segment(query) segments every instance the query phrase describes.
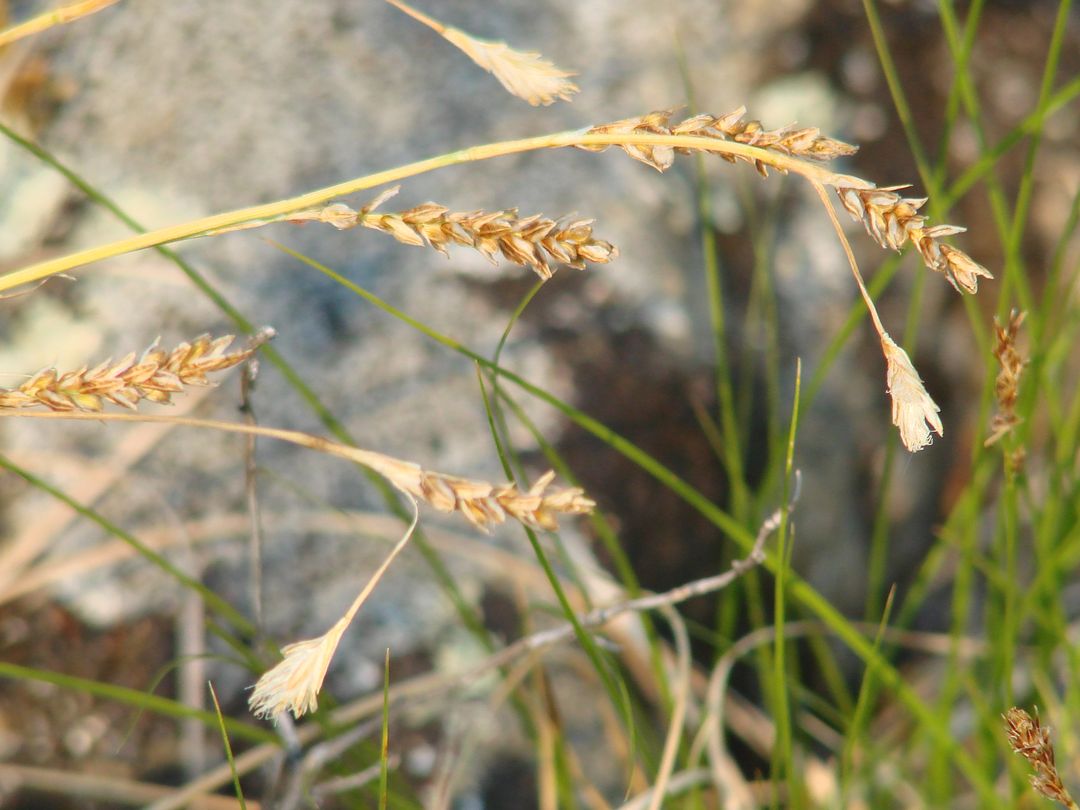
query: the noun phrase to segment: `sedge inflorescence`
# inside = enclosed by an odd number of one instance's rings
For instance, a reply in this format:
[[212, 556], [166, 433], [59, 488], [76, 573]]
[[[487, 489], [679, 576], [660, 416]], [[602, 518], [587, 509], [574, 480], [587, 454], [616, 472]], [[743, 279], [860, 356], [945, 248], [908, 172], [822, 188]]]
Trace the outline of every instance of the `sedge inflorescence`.
[[108, 360], [92, 368], [83, 367], [75, 371], [61, 372], [51, 367], [43, 369], [17, 388], [0, 389], [0, 409], [14, 409], [42, 406], [54, 411], [75, 411], [100, 412], [107, 402], [134, 410], [143, 399], [158, 404], [170, 404], [172, 395], [182, 391], [185, 386], [205, 386], [211, 384], [206, 375], [238, 365], [249, 359], [258, 347], [274, 336], [274, 330], [267, 328], [255, 335], [242, 350], [226, 351], [235, 338], [231, 334], [216, 338], [204, 334], [167, 352], [156, 341], [140, 355], [133, 352], [117, 361]]
[[867, 231], [881, 247], [899, 251], [910, 240], [928, 268], [943, 274], [956, 290], [973, 294], [977, 292], [979, 278], [992, 278], [992, 274], [962, 251], [950, 245], [939, 243], [940, 238], [966, 232], [965, 228], [948, 224], [929, 226], [925, 217], [917, 212], [927, 202], [927, 198], [906, 198], [897, 193], [909, 186], [869, 187], [861, 179], [839, 175], [834, 186], [841, 202], [852, 218], [864, 224]]
[[[654, 111], [647, 114], [589, 128], [586, 134], [650, 134], [701, 137], [744, 144], [786, 155], [818, 161], [826, 161], [855, 154], [857, 147], [823, 135], [815, 127], [801, 128], [790, 126], [768, 131], [758, 120], [743, 120], [747, 109], [742, 106], [723, 115], [699, 114], [674, 124], [670, 123], [676, 109]], [[689, 149], [677, 146], [628, 144], [620, 147], [630, 156], [662, 172], [672, 165], [675, 153], [689, 154]], [[751, 163], [763, 176], [767, 176], [770, 165], [766, 160], [720, 152], [722, 158], [733, 163], [740, 160]], [[602, 151], [609, 147], [601, 145], [584, 145], [578, 147], [590, 151]]]
[[430, 247], [445, 255], [449, 255], [449, 247], [455, 245], [473, 248], [494, 264], [499, 256], [517, 265], [530, 268], [543, 280], [553, 277], [555, 264], [584, 269], [587, 263], [602, 264], [614, 260], [620, 254], [615, 246], [593, 236], [592, 219], [554, 220], [538, 214], [520, 218], [516, 208], [493, 211], [452, 212], [445, 206], [430, 201], [401, 212], [376, 213], [375, 209], [399, 190], [395, 187], [384, 192], [358, 211], [339, 203], [308, 211], [297, 212], [287, 219], [292, 222], [321, 221], [343, 230], [361, 225], [387, 234], [404, 244]]

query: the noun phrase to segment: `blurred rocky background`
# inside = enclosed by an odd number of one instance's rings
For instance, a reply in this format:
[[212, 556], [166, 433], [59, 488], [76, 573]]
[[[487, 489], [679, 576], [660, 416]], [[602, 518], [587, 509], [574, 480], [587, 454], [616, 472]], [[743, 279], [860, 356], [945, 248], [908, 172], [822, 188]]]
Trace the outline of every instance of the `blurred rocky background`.
[[[466, 146], [586, 126], [688, 103], [717, 114], [744, 104], [770, 128], [797, 121], [862, 146], [844, 170], [885, 185], [918, 181], [918, 172], [891, 103], [861, 6], [856, 0], [753, 0], [417, 2], [418, 7], [470, 33], [536, 51], [579, 74], [574, 102], [532, 109], [431, 31], [377, 0], [247, 0], [230, 3], [141, 1], [120, 4], [0, 52], [3, 122], [44, 146], [149, 228], [272, 200]], [[621, 154], [561, 150], [468, 164], [407, 180], [387, 211], [434, 200], [455, 210], [518, 208], [524, 213], [594, 217], [596, 234], [622, 251], [614, 264], [556, 273], [514, 328], [505, 365], [607, 423], [725, 506], [731, 491], [695, 412], [715, 410], [714, 359], [692, 158], [661, 175]], [[275, 239], [331, 267], [430, 326], [489, 356], [533, 276], [459, 249], [448, 259], [372, 232], [282, 225], [183, 243], [177, 250], [252, 322], [277, 328], [276, 345], [360, 445], [462, 476], [502, 479], [472, 365], [276, 249]], [[971, 442], [980, 369], [960, 298], [937, 277], [926, 280], [915, 362], [944, 413], [946, 437], [917, 456], [885, 454], [891, 435], [883, 365], [870, 329], [859, 325], [802, 421], [795, 460], [804, 477], [793, 566], [837, 605], [861, 613], [875, 486], [893, 459], [891, 580], [904, 584], [949, 501]], [[87, 552], [117, 542], [54, 498], [7, 472], [0, 478], [4, 531], [0, 546], [0, 659], [145, 689], [180, 654], [216, 648], [199, 634], [198, 606], [144, 562], [97, 560]], [[743, 456], [751, 484], [764, 475], [770, 421], [788, 419], [797, 357], [807, 381], [857, 299], [848, 268], [824, 212], [805, 184], [711, 159], [705, 164], [738, 392], [754, 415]], [[146, 541], [170, 548], [170, 558], [245, 610], [251, 601], [243, 439], [178, 428], [6, 420], [0, 428], [4, 455]], [[323, 456], [261, 440], [257, 453], [263, 548], [263, 624], [268, 637], [283, 642], [320, 634], [335, 620], [388, 549], [384, 502], [355, 468]], [[45, 365], [73, 368], [162, 342], [235, 331], [233, 325], [173, 264], [151, 251], [79, 269], [26, 296], [0, 301], [0, 365], [10, 386]], [[718, 568], [736, 551], [688, 507], [638, 469], [536, 402], [524, 404], [615, 523], [646, 588], [664, 589]], [[165, 743], [169, 722], [142, 720], [124, 746], [128, 713], [82, 695], [5, 685], [0, 695], [0, 759], [166, 780], [192, 775], [204, 765]], [[352, 628], [329, 675], [328, 692], [342, 698], [381, 688], [384, 649], [394, 652], [395, 676], [447, 667], [480, 654], [419, 554], [396, 563]], [[0, 142], [0, 270], [123, 237], [129, 231], [46, 165], [6, 138]], [[1056, 3], [989, 0], [972, 62], [992, 141], [1004, 134], [1033, 107]], [[528, 773], [481, 701], [464, 696], [450, 718], [417, 720], [411, 777], [428, 779], [435, 751], [456, 733], [475, 752], [476, 766], [454, 787], [463, 807], [518, 807], [531, 790], [499, 793]], [[899, 0], [881, 5], [882, 20], [924, 142], [936, 149], [952, 70], [935, 3]], [[1025, 255], [1033, 277], [1042, 274], [1080, 175], [1076, 109], [1070, 106], [1048, 124]], [[445, 558], [468, 599], [514, 629], [515, 600], [484, 553], [530, 553], [519, 530], [483, 538], [425, 511], [424, 524], [446, 526]], [[251, 402], [263, 424], [324, 433], [318, 418], [266, 363]], [[985, 193], [962, 198], [948, 221], [967, 225], [963, 248], [993, 271], [1000, 253]], [[900, 336], [919, 263], [908, 258], [881, 303], [887, 327]], [[774, 380], [763, 325], [746, 314], [767, 272], [780, 327]], [[239, 389], [235, 373], [210, 392], [186, 400], [199, 415], [238, 419]], [[225, 708], [241, 712], [250, 678], [237, 668], [207, 663]], [[958, 174], [977, 157], [974, 133], [963, 128], [951, 140], [948, 169]], [[853, 241], [869, 276], [887, 257], [852, 226]], [[1062, 71], [1080, 68], [1080, 22], [1073, 20]], [[10, 22], [45, 9], [41, 2], [0, 3]], [[1022, 166], [1020, 153], [998, 166], [1004, 188], [1014, 188]], [[589, 559], [592, 538], [581, 528], [567, 534], [581, 559]], [[56, 576], [58, 562], [82, 560], [73, 576]], [[686, 611], [707, 620], [715, 606], [692, 603]], [[363, 513], [344, 527], [331, 518], [340, 510]], [[171, 674], [160, 689], [175, 695], [183, 679]]]

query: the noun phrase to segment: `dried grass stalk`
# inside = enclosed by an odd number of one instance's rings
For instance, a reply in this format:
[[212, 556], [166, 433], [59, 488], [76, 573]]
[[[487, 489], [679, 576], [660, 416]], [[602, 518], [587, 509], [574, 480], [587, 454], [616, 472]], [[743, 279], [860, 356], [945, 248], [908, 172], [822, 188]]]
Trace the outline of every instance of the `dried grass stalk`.
[[210, 386], [207, 374], [235, 366], [247, 360], [261, 345], [274, 337], [274, 329], [266, 328], [251, 338], [243, 349], [230, 352], [226, 350], [235, 338], [231, 334], [214, 339], [203, 334], [190, 342], [181, 343], [169, 353], [161, 349], [156, 340], [137, 360], [134, 352], [115, 362], [110, 359], [91, 369], [84, 367], [77, 371], [59, 372], [54, 368], [44, 368], [16, 389], [0, 389], [0, 409], [17, 409], [42, 406], [54, 411], [75, 411], [100, 412], [107, 401], [134, 410], [142, 399], [161, 404], [170, 404], [172, 394], [181, 392], [185, 386]]
[[997, 404], [997, 412], [991, 420], [991, 434], [983, 444], [988, 447], [998, 442], [1014, 429], [1021, 421], [1015, 409], [1018, 396], [1020, 378], [1028, 360], [1017, 350], [1016, 344], [1020, 329], [1026, 317], [1026, 313], [1013, 310], [1007, 324], [1003, 327], [995, 317], [995, 330], [997, 341], [993, 352], [999, 363], [1000, 367], [995, 383], [995, 392]]
[[[648, 134], [694, 136], [737, 142], [786, 155], [818, 161], [825, 161], [854, 154], [858, 147], [822, 135], [817, 128], [797, 128], [790, 126], [767, 131], [760, 122], [755, 120], [744, 121], [745, 106], [723, 115], [700, 114], [671, 125], [670, 120], [676, 109], [656, 111], [643, 115], [593, 127], [587, 130], [587, 134]], [[675, 153], [688, 154], [690, 150], [677, 147], [627, 144], [621, 147], [632, 157], [662, 172], [672, 165]], [[752, 163], [762, 176], [767, 176], [769, 165], [762, 160], [721, 153], [722, 158], [732, 163], [741, 160]], [[604, 151], [608, 146], [579, 146], [588, 151]]]
[[1024, 710], [1013, 706], [1003, 716], [1006, 726], [1008, 741], [1014, 752], [1024, 757], [1035, 771], [1031, 778], [1031, 785], [1040, 794], [1063, 805], [1071, 810], [1077, 810], [1077, 805], [1062, 782], [1056, 767], [1054, 750], [1048, 728], [1041, 726], [1037, 712], [1033, 717]]
[[928, 226], [926, 218], [917, 212], [927, 202], [927, 198], [905, 198], [895, 192], [909, 187], [904, 185], [877, 188], [858, 178], [838, 175], [834, 186], [843, 206], [855, 220], [863, 223], [867, 231], [881, 247], [899, 251], [908, 240], [914, 245], [927, 267], [943, 274], [956, 290], [973, 294], [977, 292], [979, 278], [994, 278], [987, 269], [977, 263], [964, 252], [949, 245], [938, 243], [940, 238], [964, 232], [966, 228], [950, 225]]
[[340, 229], [349, 229], [359, 225], [386, 233], [404, 244], [431, 247], [445, 255], [449, 255], [448, 246], [459, 245], [474, 248], [494, 264], [500, 255], [515, 264], [529, 267], [545, 280], [554, 275], [553, 263], [584, 270], [587, 262], [597, 264], [610, 262], [620, 254], [612, 243], [592, 237], [592, 219], [580, 219], [561, 222], [537, 215], [520, 218], [516, 208], [491, 212], [477, 211], [466, 213], [452, 212], [444, 206], [430, 201], [405, 211], [383, 214], [374, 213], [374, 209], [397, 192], [398, 186], [384, 192], [358, 211], [339, 203], [290, 215], [287, 222], [322, 221]]
[[43, 13], [25, 22], [0, 31], [0, 47], [6, 46], [18, 40], [44, 31], [55, 26], [65, 24], [97, 12], [118, 2], [118, 0], [82, 0], [77, 2]]
[[559, 99], [569, 101], [572, 94], [577, 93], [580, 89], [568, 79], [576, 73], [563, 70], [544, 58], [539, 53], [514, 50], [505, 43], [480, 39], [458, 29], [446, 25], [412, 8], [400, 0], [386, 0], [406, 14], [430, 27], [463, 52], [479, 66], [495, 76], [507, 91], [534, 106], [542, 105], [547, 106]]
[[943, 436], [943, 424], [938, 414], [940, 409], [927, 392], [921, 378], [904, 350], [896, 344], [886, 332], [880, 338], [887, 365], [887, 389], [892, 401], [892, 422], [899, 430], [903, 444], [910, 452], [915, 452], [932, 443], [931, 429], [939, 435]]

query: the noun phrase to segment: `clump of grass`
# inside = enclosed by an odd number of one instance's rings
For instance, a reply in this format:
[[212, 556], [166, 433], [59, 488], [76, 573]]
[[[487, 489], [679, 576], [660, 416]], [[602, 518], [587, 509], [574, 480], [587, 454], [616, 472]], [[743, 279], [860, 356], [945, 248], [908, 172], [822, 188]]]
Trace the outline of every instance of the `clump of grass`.
[[1003, 716], [1006, 726], [1008, 741], [1014, 752], [1024, 757], [1035, 771], [1030, 778], [1031, 784], [1035, 791], [1043, 796], [1064, 806], [1070, 810], [1077, 810], [1078, 806], [1061, 780], [1055, 761], [1055, 754], [1049, 728], [1042, 726], [1037, 713], [1033, 716], [1026, 711], [1017, 707], [1012, 707]]

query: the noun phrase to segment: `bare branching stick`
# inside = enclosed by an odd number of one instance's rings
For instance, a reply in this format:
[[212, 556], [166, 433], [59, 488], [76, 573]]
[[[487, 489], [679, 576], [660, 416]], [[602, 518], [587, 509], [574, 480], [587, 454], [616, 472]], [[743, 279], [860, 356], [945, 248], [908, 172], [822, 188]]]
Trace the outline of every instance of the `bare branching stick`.
[[576, 73], [562, 70], [536, 53], [515, 50], [504, 43], [484, 40], [442, 23], [399, 0], [386, 1], [414, 19], [428, 26], [467, 55], [474, 63], [495, 76], [507, 91], [534, 106], [551, 104], [560, 99], [568, 101], [580, 89], [568, 79]]
[[[471, 668], [458, 674], [424, 673], [390, 687], [389, 699], [394, 705], [409, 700], [429, 699], [465, 684], [473, 683], [478, 678], [540, 648], [574, 639], [572, 628], [567, 624], [553, 641], [548, 630], [541, 633], [543, 644], [536, 645], [533, 635], [520, 639]], [[853, 626], [872, 637], [878, 633], [890, 641], [932, 655], [947, 656], [959, 653], [961, 660], [968, 661], [988, 655], [989, 645], [984, 641], [963, 637], [958, 651], [953, 637], [943, 634], [921, 633], [881, 627], [874, 622], [854, 622]], [[229, 763], [223, 764], [193, 780], [168, 799], [154, 804], [147, 810], [177, 810], [188, 805], [193, 798], [215, 791], [233, 779]], [[330, 713], [326, 724], [331, 727], [350, 726], [382, 711], [383, 695], [380, 691], [356, 699]], [[266, 742], [236, 756], [235, 770], [242, 775], [253, 771], [282, 753], [279, 745]], [[776, 629], [766, 626], [737, 642], [738, 651], [733, 649], [731, 661], [760, 644], [772, 643]], [[823, 622], [806, 620], [785, 624], [785, 635], [790, 637], [813, 634], [829, 635], [834, 629]], [[324, 730], [320, 724], [308, 724], [297, 727], [298, 743], [305, 745], [317, 740]], [[639, 797], [637, 807], [644, 807], [649, 797]], [[677, 775], [672, 781], [671, 791], [678, 780]], [[780, 515], [774, 514], [777, 526]], [[692, 753], [691, 761], [698, 760]], [[712, 723], [712, 714], [706, 721]], [[590, 623], [582, 618], [583, 625]]]

